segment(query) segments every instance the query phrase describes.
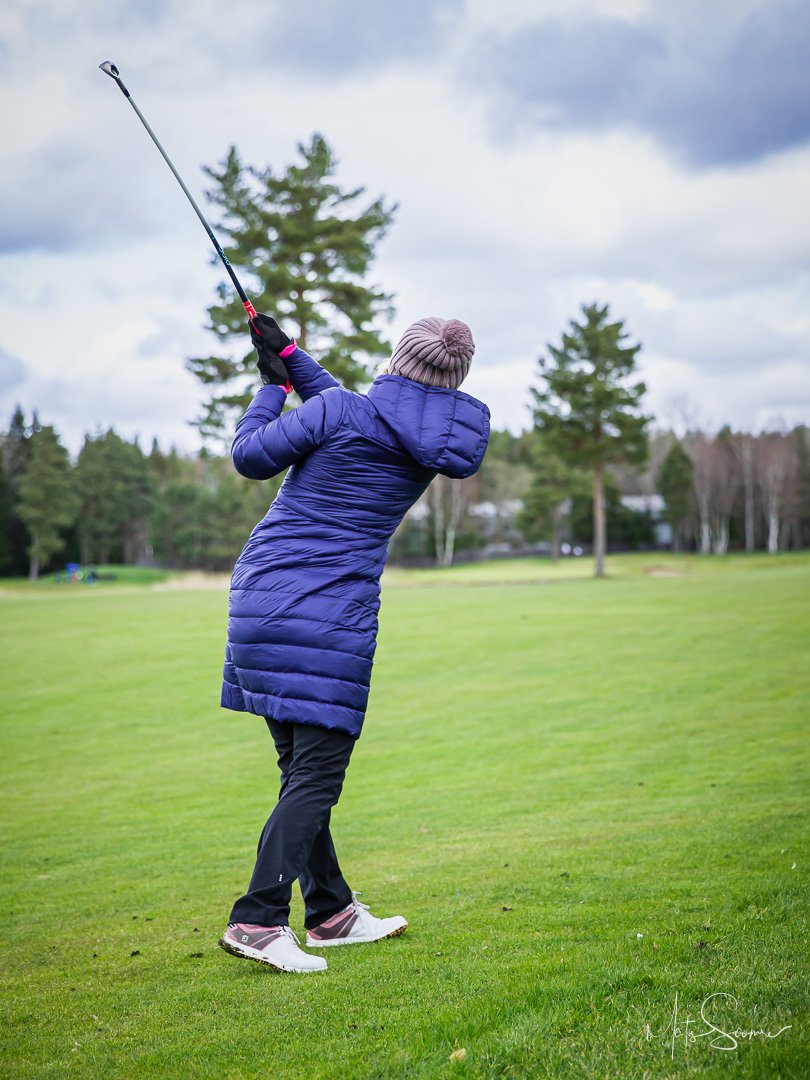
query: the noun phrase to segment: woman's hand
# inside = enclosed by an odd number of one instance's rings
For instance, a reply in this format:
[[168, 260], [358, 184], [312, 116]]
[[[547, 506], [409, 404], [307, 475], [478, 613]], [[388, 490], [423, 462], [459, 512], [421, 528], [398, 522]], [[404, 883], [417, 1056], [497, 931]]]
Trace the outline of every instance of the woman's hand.
[[278, 355], [290, 346], [294, 344], [294, 340], [282, 331], [276, 319], [263, 313], [259, 313], [249, 322], [251, 337], [254, 345], [260, 353], [264, 349]]
[[287, 369], [280, 354], [295, 346], [294, 340], [284, 333], [277, 322], [273, 317], [259, 313], [249, 322], [251, 339], [258, 353], [259, 358], [257, 364], [263, 383], [281, 385], [289, 384], [289, 377]]

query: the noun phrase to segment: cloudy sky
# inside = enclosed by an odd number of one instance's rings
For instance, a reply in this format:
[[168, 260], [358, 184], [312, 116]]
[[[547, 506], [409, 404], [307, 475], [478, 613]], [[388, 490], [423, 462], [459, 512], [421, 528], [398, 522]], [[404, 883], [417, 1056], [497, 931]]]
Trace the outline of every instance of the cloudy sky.
[[121, 93], [96, 67], [111, 58], [191, 188], [202, 199], [202, 164], [219, 162], [233, 142], [247, 162], [283, 169], [316, 130], [326, 136], [340, 160], [340, 180], [400, 203], [397, 218], [374, 266], [373, 281], [397, 295], [391, 338], [425, 313], [462, 318], [473, 326], [478, 352], [465, 389], [489, 402], [495, 424], [519, 430], [529, 422], [527, 399], [537, 356], [586, 301], [607, 302], [643, 347], [639, 365], [648, 387], [647, 408], [661, 424], [758, 429], [776, 422], [810, 421], [810, 17], [807, 0], [409, 0], [408, 4], [371, 0], [129, 0], [5, 0], [0, 15], [0, 104], [4, 121], [0, 168], [0, 418], [4, 427], [16, 401], [57, 427], [75, 454], [84, 432], [113, 425], [122, 434], [193, 450], [202, 388], [185, 369], [184, 358], [216, 351], [204, 319], [221, 274], [209, 261], [209, 240]]

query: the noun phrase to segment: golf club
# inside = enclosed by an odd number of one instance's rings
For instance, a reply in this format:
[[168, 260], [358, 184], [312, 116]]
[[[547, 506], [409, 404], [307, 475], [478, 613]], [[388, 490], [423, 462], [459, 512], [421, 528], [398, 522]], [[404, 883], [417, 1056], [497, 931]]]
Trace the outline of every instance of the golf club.
[[99, 64], [99, 69], [114, 79], [121, 91], [127, 99], [168, 165], [187, 197], [209, 237], [225, 267], [246, 310], [249, 320], [253, 320], [256, 315], [256, 310], [247, 296], [214, 233], [193, 197], [147, 121], [132, 98], [130, 93], [121, 79], [118, 68], [110, 60]]

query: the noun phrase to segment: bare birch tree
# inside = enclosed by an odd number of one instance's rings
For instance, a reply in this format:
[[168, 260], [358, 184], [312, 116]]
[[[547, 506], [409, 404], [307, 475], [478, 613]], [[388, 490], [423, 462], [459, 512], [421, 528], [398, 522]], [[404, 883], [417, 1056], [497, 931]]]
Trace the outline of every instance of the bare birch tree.
[[458, 531], [467, 506], [467, 487], [464, 480], [449, 478], [439, 473], [432, 482], [429, 490], [433, 524], [436, 563], [439, 567], [452, 565]]
[[702, 433], [688, 435], [684, 442], [693, 465], [693, 487], [697, 519], [696, 538], [698, 551], [702, 554], [709, 554], [711, 550], [711, 511], [714, 492], [714, 474], [712, 463], [711, 439]]
[[756, 520], [755, 513], [756, 504], [755, 495], [754, 446], [755, 441], [754, 437], [746, 433], [740, 433], [731, 439], [731, 445], [738, 462], [743, 495], [744, 541], [746, 551], [751, 552], [755, 551], [756, 533], [755, 524]]
[[762, 501], [762, 510], [767, 530], [767, 551], [775, 554], [780, 548], [780, 529], [786, 520], [793, 512], [795, 503], [799, 496], [799, 471], [795, 440], [785, 433], [771, 432], [759, 435], [755, 445], [754, 465]]

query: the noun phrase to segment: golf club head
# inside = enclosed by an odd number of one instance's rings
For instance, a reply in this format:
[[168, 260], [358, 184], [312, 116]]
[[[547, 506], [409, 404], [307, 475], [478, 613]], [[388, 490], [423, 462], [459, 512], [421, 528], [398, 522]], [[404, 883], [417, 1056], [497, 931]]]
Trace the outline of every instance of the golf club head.
[[99, 66], [100, 70], [117, 80], [121, 77], [118, 69], [115, 64], [109, 61], [104, 61]]

